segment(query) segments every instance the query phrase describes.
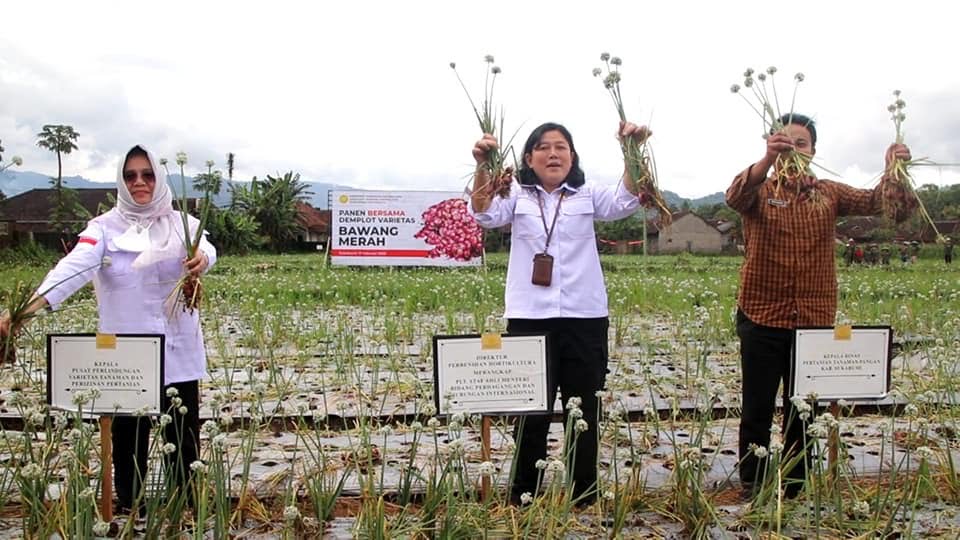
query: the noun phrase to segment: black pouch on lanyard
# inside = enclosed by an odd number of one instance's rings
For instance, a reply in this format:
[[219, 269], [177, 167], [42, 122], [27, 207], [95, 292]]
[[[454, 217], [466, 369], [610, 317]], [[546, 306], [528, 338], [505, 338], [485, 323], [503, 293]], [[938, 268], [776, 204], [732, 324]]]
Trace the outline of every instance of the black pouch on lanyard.
[[550, 286], [552, 281], [553, 257], [546, 253], [538, 253], [533, 257], [532, 283], [541, 286]]

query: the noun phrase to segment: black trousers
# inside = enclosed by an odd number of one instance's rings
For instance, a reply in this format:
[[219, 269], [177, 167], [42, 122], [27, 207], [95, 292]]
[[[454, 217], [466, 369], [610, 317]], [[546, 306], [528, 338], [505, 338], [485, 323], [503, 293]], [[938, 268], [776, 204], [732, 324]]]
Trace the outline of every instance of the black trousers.
[[[165, 386], [160, 412], [171, 415], [172, 420], [163, 430], [164, 441], [177, 445], [177, 450], [164, 457], [165, 475], [173, 475], [173, 484], [184, 490], [189, 489], [190, 464], [197, 460], [199, 455], [199, 381], [186, 381]], [[153, 420], [148, 417], [118, 416], [113, 419], [112, 432], [115, 487], [120, 508], [132, 508], [140, 493], [146, 476], [150, 434]], [[172, 398], [166, 396], [167, 388], [176, 388], [180, 399], [187, 410], [185, 415], [181, 415], [175, 407], [171, 408]]]
[[[595, 498], [597, 474], [599, 400], [595, 394], [604, 387], [608, 361], [608, 317], [587, 319], [565, 318], [543, 319], [508, 319], [507, 331], [511, 333], [547, 333], [549, 343], [549, 371], [551, 378], [548, 390], [547, 402], [552, 410], [558, 386], [564, 408], [564, 425], [567, 425], [568, 411], [565, 406], [570, 397], [579, 397], [582, 401], [580, 408], [590, 430], [580, 433], [577, 439], [575, 462], [571, 468], [567, 462], [567, 474], [573, 474], [573, 497]], [[519, 418], [514, 431], [517, 447], [514, 482], [511, 490], [514, 497], [526, 492], [533, 494], [537, 486], [538, 472], [535, 465], [537, 460], [547, 458], [547, 437], [553, 413], [529, 415]]]
[[[781, 463], [786, 463], [794, 458], [804, 447], [804, 433], [808, 423], [797, 418], [789, 398], [789, 387], [792, 374], [791, 354], [794, 343], [794, 330], [757, 325], [738, 309], [736, 317], [736, 327], [741, 343], [742, 392], [742, 412], [739, 433], [739, 475], [742, 482], [760, 482], [763, 478], [766, 461], [755, 456], [749, 446], [769, 447], [777, 393], [782, 382], [784, 389], [782, 430], [784, 447]], [[789, 480], [802, 482], [811, 457], [805, 453], [805, 457], [786, 473]]]

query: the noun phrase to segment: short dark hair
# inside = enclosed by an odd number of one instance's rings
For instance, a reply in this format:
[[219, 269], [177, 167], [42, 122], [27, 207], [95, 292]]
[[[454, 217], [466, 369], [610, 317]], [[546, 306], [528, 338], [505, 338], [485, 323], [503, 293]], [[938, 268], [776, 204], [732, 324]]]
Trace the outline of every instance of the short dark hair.
[[124, 162], [124, 167], [131, 157], [140, 156], [145, 158], [150, 161], [149, 155], [145, 149], [138, 145], [136, 145], [127, 153]]
[[579, 155], [575, 150], [574, 142], [570, 133], [563, 125], [551, 122], [547, 122], [534, 129], [528, 137], [524, 146], [522, 160], [518, 174], [520, 184], [526, 186], [534, 186], [541, 183], [535, 172], [527, 165], [526, 155], [532, 153], [535, 146], [548, 131], [559, 131], [569, 144], [572, 155], [572, 162], [570, 171], [564, 181], [569, 187], [578, 188], [585, 183], [585, 176], [579, 164]]
[[817, 140], [817, 133], [814, 120], [805, 115], [797, 113], [788, 113], [781, 116], [779, 119], [780, 124], [784, 126], [792, 124], [804, 127], [809, 131], [811, 138], [811, 147], [815, 149]]

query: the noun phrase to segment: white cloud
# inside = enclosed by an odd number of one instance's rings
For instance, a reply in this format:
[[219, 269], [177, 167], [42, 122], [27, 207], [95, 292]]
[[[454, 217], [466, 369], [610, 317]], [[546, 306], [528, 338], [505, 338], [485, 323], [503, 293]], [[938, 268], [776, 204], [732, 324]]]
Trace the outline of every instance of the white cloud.
[[[805, 72], [796, 108], [816, 117], [820, 130], [819, 159], [853, 185], [879, 172], [883, 151], [894, 133], [885, 111], [891, 89], [901, 88], [908, 102], [907, 137], [916, 154], [960, 163], [957, 141], [960, 72], [943, 67], [952, 64], [954, 7], [942, 2], [813, 2], [780, 6], [766, 2], [489, 2], [483, 3], [362, 1], [343, 3], [168, 2], [149, 10], [128, 3], [22, 2], [4, 7], [6, 25], [0, 41], [0, 137], [9, 154], [23, 154], [26, 169], [44, 172], [55, 168], [54, 156], [36, 147], [35, 136], [44, 123], [70, 123], [81, 133], [80, 150], [67, 160], [65, 172], [112, 181], [117, 158], [130, 145], [139, 141], [163, 156], [186, 150], [195, 164], [213, 158], [222, 166], [226, 152], [236, 152], [238, 179], [292, 169], [311, 179], [369, 188], [459, 190], [471, 168], [470, 147], [479, 134], [467, 102], [447, 64], [454, 59], [476, 98], [482, 86], [483, 54], [493, 54], [504, 71], [496, 90], [510, 129], [519, 129], [517, 147], [535, 125], [548, 120], [563, 122], [572, 130], [585, 169], [592, 177], [611, 182], [621, 172], [619, 150], [613, 138], [617, 117], [600, 83], [589, 74], [604, 49], [624, 57], [623, 86], [628, 114], [633, 121], [651, 124], [662, 187], [692, 198], [725, 189], [734, 174], [763, 153], [759, 121], [728, 89], [746, 66], [778, 65], [782, 73]], [[929, 178], [948, 181], [956, 177], [949, 171]]]

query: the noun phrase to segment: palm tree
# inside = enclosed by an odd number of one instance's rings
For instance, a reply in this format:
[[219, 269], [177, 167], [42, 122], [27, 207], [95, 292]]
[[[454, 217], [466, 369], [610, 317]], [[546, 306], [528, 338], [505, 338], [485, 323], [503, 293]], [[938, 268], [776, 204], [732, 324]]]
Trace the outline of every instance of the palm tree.
[[232, 182], [234, 169], [235, 154], [231, 152], [227, 154], [227, 168], [228, 180]]
[[194, 177], [193, 184], [194, 190], [201, 192], [206, 200], [213, 196], [219, 195], [222, 188], [222, 173], [218, 170], [213, 170], [214, 162], [210, 160], [206, 162], [207, 171], [203, 173], [199, 173]]
[[300, 175], [291, 171], [276, 177], [268, 175], [265, 180], [253, 179], [249, 188], [238, 185], [232, 188], [233, 201], [232, 206], [241, 210], [259, 223], [261, 235], [267, 238], [273, 249], [280, 251], [289, 246], [296, 238], [299, 229], [297, 203], [306, 200], [309, 194], [308, 185], [300, 181]]
[[62, 183], [62, 155], [70, 153], [78, 148], [75, 142], [80, 135], [71, 126], [63, 125], [48, 125], [43, 126], [42, 131], [37, 134], [38, 140], [36, 144], [40, 147], [56, 153], [58, 161], [58, 173], [56, 178], [50, 180], [55, 189], [54, 198], [54, 206], [51, 216], [52, 225], [60, 231], [67, 220], [72, 220], [78, 212], [79, 203], [76, 193], [72, 190], [64, 190]]
[[39, 139], [37, 143], [39, 147], [44, 148], [57, 154], [58, 164], [58, 173], [55, 186], [58, 190], [62, 188], [62, 154], [68, 154], [78, 148], [74, 141], [79, 137], [79, 133], [75, 132], [72, 126], [62, 125], [48, 125], [43, 126], [42, 131], [37, 135]]

